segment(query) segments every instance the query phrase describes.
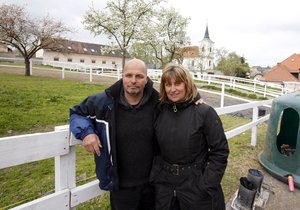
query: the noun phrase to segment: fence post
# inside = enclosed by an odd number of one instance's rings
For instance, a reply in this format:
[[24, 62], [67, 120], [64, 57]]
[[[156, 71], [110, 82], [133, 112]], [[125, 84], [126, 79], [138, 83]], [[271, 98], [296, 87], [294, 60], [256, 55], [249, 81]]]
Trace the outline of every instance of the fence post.
[[66, 78], [65, 77], [65, 67], [63, 67], [62, 70], [62, 79]]
[[[254, 126], [252, 129], [251, 140], [251, 144], [252, 146], [256, 146], [257, 138], [257, 126]], [[258, 107], [253, 107], [253, 110], [252, 121], [254, 121], [258, 120]]]
[[118, 80], [120, 80], [120, 70], [121, 69], [117, 68], [117, 74], [118, 78], [117, 76]]
[[[70, 146], [69, 150], [69, 154], [58, 156], [55, 157], [55, 192], [62, 191], [60, 190], [67, 189], [71, 189], [76, 187], [76, 146]], [[65, 130], [59, 126], [55, 127], [55, 131]], [[70, 208], [73, 210], [77, 209], [74, 207], [75, 208]]]
[[29, 64], [30, 70], [30, 77], [32, 74], [32, 59], [29, 59], [30, 66]]
[[221, 102], [220, 107], [224, 107], [224, 102], [225, 88], [225, 83], [222, 83], [222, 87], [221, 96]]
[[267, 85], [265, 82], [264, 91], [264, 97], [266, 97]]
[[235, 89], [235, 85], [236, 81], [237, 80], [233, 79], [233, 89]]
[[90, 75], [89, 81], [92, 82], [92, 66], [90, 66], [90, 73], [89, 71]]
[[289, 93], [288, 92], [288, 83], [284, 82], [283, 83], [281, 87], [282, 87], [282, 95]]

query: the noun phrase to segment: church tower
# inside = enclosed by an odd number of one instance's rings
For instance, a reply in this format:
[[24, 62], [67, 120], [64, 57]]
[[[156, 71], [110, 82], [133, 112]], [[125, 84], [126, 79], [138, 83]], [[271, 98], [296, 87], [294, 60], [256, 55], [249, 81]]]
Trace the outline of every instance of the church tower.
[[207, 23], [205, 32], [204, 37], [200, 42], [199, 49], [199, 58], [201, 71], [204, 70], [204, 71], [213, 70], [214, 66], [213, 62], [214, 60], [214, 43], [210, 38], [208, 29], [208, 25]]
[[206, 24], [206, 27], [204, 37], [199, 43], [199, 45], [195, 46], [188, 46], [181, 48], [182, 53], [183, 57], [182, 65], [189, 69], [189, 71], [196, 73], [198, 72], [201, 73], [208, 73], [212, 71], [214, 67], [214, 43], [210, 38], [208, 28], [208, 24]]

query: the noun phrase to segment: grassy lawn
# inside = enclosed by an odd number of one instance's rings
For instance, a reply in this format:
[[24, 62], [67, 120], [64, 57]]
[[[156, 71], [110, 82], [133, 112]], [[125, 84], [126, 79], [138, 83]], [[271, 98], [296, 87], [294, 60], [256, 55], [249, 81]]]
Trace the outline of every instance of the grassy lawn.
[[[0, 137], [29, 133], [53, 131], [55, 125], [63, 125], [68, 123], [69, 108], [83, 100], [86, 96], [97, 93], [107, 87], [99, 84], [92, 84], [75, 81], [69, 81], [40, 77], [27, 77], [18, 75], [0, 74]], [[50, 193], [54, 192], [54, 158], [17, 166], [0, 170], [0, 209], [8, 209]], [[237, 189], [240, 177], [246, 175], [247, 171], [250, 167], [254, 168], [258, 166], [257, 155], [262, 149], [266, 126], [262, 124], [259, 128], [258, 147], [249, 147], [251, 135], [250, 131], [229, 140], [230, 152], [229, 163], [222, 184], [226, 199], [227, 201]], [[81, 146], [77, 146], [76, 151], [77, 161], [76, 168], [77, 185], [83, 184], [91, 180], [95, 179], [93, 158], [91, 154], [86, 153]], [[108, 194], [99, 197], [78, 206], [77, 209], [109, 209]], [[239, 126], [250, 120], [229, 116], [221, 116], [224, 127], [226, 131]]]

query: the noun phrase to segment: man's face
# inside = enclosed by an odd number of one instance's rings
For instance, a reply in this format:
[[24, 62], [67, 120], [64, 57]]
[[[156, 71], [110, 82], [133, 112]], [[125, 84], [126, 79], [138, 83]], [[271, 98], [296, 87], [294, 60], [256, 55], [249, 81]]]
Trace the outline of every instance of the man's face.
[[125, 94], [127, 94], [134, 97], [142, 95], [143, 93], [144, 88], [147, 82], [147, 77], [145, 69], [144, 70], [143, 66], [136, 65], [132, 65], [127, 67], [123, 74], [123, 83]]

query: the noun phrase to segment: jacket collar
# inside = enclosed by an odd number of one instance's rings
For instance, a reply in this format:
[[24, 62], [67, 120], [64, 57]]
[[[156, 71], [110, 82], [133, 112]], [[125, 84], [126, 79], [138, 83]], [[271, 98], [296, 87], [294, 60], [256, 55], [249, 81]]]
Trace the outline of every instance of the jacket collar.
[[[124, 97], [123, 80], [121, 79], [119, 80], [111, 86], [105, 90], [106, 94], [116, 100], [120, 101], [122, 105], [126, 106], [124, 107], [132, 108], [132, 106], [125, 101]], [[153, 89], [153, 81], [149, 79], [145, 86], [144, 91], [144, 95], [140, 102], [136, 108], [142, 106], [149, 101], [154, 90]]]
[[184, 109], [192, 104], [196, 104], [194, 103], [201, 98], [200, 94], [198, 93], [196, 97], [192, 100], [179, 102], [174, 102], [176, 103], [169, 101], [168, 100], [165, 104], [166, 107], [174, 112], [177, 112], [179, 110]]
[[184, 109], [189, 106], [193, 103], [194, 103], [194, 101], [190, 101], [178, 102], [174, 102], [176, 103], [169, 101], [168, 101], [165, 105], [167, 108], [173, 112], [176, 112], [180, 110]]

